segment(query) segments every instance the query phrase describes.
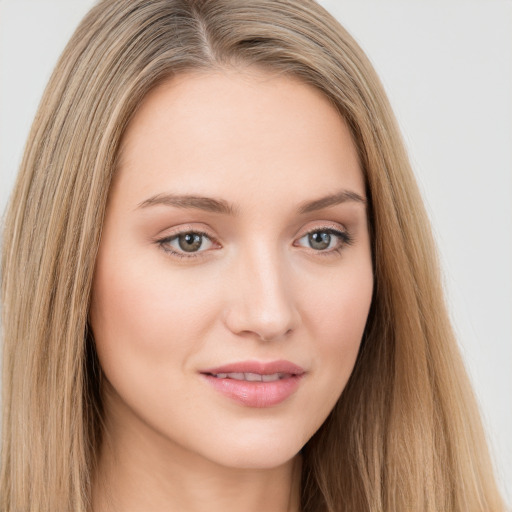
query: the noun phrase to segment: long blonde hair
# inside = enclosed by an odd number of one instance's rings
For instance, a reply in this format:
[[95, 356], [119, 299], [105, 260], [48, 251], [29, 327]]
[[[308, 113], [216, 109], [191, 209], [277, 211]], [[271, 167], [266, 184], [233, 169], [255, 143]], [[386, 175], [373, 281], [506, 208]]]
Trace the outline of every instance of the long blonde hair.
[[67, 46], [46, 89], [34, 123], [6, 218], [1, 266], [4, 340], [2, 461], [0, 507], [2, 511], [83, 512], [90, 509], [90, 484], [101, 439], [102, 404], [99, 383], [101, 372], [86, 324], [91, 286], [109, 188], [123, 132], [142, 99], [155, 85], [185, 70], [254, 65], [302, 79], [328, 96], [351, 127], [366, 179], [369, 202], [376, 289], [359, 356], [349, 383], [328, 419], [303, 449], [302, 511], [416, 511], [499, 511], [504, 510], [495, 483], [478, 412], [453, 336], [443, 300], [438, 264], [428, 222], [397, 126], [381, 84], [367, 58], [348, 33], [326, 11], [311, 0], [103, 0], [88, 13]]

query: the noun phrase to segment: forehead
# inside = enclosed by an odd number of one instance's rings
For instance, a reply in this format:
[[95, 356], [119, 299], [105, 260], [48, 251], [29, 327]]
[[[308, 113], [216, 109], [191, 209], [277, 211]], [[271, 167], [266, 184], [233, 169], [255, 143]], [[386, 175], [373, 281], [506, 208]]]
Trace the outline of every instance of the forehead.
[[364, 195], [364, 182], [355, 146], [346, 123], [327, 97], [315, 88], [289, 76], [280, 76], [256, 69], [185, 73], [175, 77], [153, 90], [145, 99], [129, 125], [123, 140], [118, 174], [115, 186], [134, 196], [132, 202], [145, 195], [169, 192], [222, 195], [239, 191], [286, 191], [287, 196], [302, 199], [306, 189], [311, 196], [324, 194], [330, 188], [343, 186]]

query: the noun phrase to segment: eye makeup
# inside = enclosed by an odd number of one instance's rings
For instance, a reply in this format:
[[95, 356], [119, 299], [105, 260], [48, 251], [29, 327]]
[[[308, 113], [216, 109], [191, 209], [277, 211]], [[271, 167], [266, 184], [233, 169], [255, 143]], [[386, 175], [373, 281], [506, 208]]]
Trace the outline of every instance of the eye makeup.
[[[170, 256], [182, 259], [195, 259], [203, 256], [206, 251], [217, 250], [222, 247], [218, 241], [208, 233], [204, 231], [195, 229], [188, 228], [176, 232], [169, 236], [155, 240], [158, 247]], [[330, 256], [341, 253], [342, 250], [353, 243], [353, 238], [348, 231], [343, 230], [329, 226], [323, 227], [319, 226], [306, 232], [300, 237], [294, 241], [292, 245], [298, 248], [303, 247], [315, 255]]]
[[337, 229], [329, 227], [311, 229], [293, 243], [294, 247], [303, 247], [298, 243], [304, 240], [309, 246], [308, 248], [312, 250], [316, 254], [323, 256], [330, 256], [334, 254], [339, 254], [347, 246], [351, 245], [353, 242], [353, 238], [348, 231]]
[[[172, 235], [156, 240], [157, 245], [168, 255], [180, 258], [187, 258], [191, 259], [200, 257], [203, 253], [211, 249], [213, 245], [217, 245], [216, 249], [220, 248], [220, 244], [207, 233], [201, 230], [185, 229], [172, 234]], [[173, 245], [175, 243], [178, 245]]]

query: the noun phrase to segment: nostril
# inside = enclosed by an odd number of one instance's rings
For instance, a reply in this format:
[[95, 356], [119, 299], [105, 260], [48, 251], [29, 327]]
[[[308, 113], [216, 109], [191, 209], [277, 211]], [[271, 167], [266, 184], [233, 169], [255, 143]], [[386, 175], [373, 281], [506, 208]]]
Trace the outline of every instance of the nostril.
[[[267, 342], [271, 341], [277, 337], [280, 337], [281, 335], [281, 334], [271, 336], [265, 335], [267, 336], [261, 335], [260, 334], [260, 339], [265, 342]], [[284, 337], [288, 336], [292, 331], [292, 329], [291, 328], [282, 334], [283, 338]]]

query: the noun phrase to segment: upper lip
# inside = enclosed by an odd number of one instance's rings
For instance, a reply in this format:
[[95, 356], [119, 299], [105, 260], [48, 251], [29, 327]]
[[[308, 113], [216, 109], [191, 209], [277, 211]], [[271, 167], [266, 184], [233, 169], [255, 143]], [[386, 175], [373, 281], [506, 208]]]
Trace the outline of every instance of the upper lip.
[[270, 375], [278, 373], [294, 375], [301, 375], [306, 372], [303, 368], [289, 361], [283, 360], [277, 360], [275, 361], [266, 362], [256, 361], [243, 361], [230, 363], [220, 366], [206, 369], [201, 371], [201, 373], [213, 375], [225, 373], [251, 373], [263, 375]]

